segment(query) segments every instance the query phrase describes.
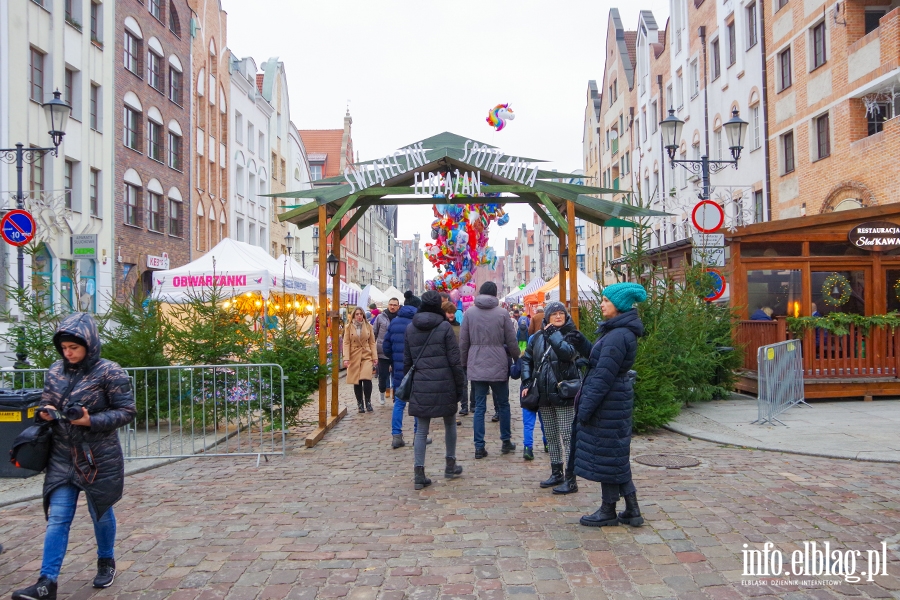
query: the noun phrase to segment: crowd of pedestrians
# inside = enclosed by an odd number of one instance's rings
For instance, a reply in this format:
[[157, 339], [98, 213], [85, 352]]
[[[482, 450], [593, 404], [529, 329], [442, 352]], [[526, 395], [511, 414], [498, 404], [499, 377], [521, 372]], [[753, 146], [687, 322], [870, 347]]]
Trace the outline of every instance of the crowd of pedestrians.
[[[371, 335], [378, 349], [351, 354], [369, 338], [363, 327], [355, 334], [356, 310], [344, 342], [351, 342], [350, 367], [376, 353], [380, 398], [398, 387], [406, 374], [413, 371], [409, 402], [393, 398], [392, 448], [404, 447], [403, 418], [407, 410], [414, 419], [414, 488], [421, 489], [432, 483], [426, 475], [425, 460], [432, 418], [443, 419], [445, 439], [445, 478], [458, 477], [464, 469], [457, 462], [457, 416], [473, 414], [474, 459], [488, 458], [486, 419], [488, 393], [493, 399], [495, 421], [499, 421], [500, 454], [509, 454], [517, 448], [512, 440], [509, 383], [515, 363], [520, 360], [523, 426], [523, 459], [534, 460], [534, 428], [540, 422], [543, 447], [549, 458], [550, 477], [535, 484], [556, 494], [578, 493], [578, 478], [600, 483], [602, 504], [595, 512], [580, 519], [585, 526], [607, 526], [621, 523], [639, 527], [643, 522], [630, 469], [630, 450], [635, 374], [632, 369], [643, 328], [635, 306], [647, 299], [644, 287], [628, 282], [605, 287], [600, 307], [603, 317], [593, 346], [575, 324], [562, 302], [550, 302], [530, 316], [501, 307], [495, 283], [486, 281], [464, 314], [443, 294], [430, 290], [420, 298], [407, 291], [401, 308], [399, 298], [390, 299], [387, 310], [374, 317]], [[367, 411], [365, 380], [348, 370], [348, 383], [354, 383], [361, 412]], [[615, 512], [618, 500], [625, 500], [625, 511]]]

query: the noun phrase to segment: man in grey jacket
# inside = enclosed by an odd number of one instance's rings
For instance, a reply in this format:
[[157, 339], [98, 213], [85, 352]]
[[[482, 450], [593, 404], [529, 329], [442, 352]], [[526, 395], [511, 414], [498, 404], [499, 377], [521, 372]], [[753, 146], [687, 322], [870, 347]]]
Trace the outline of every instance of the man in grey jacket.
[[462, 364], [466, 369], [475, 399], [474, 418], [473, 426], [474, 430], [475, 458], [479, 459], [487, 456], [484, 437], [485, 429], [486, 398], [489, 387], [499, 408], [500, 418], [500, 430], [502, 443], [501, 452], [506, 454], [516, 449], [511, 440], [511, 430], [509, 396], [509, 356], [516, 360], [520, 354], [516, 338], [516, 329], [506, 310], [500, 307], [495, 283], [488, 281], [481, 286], [473, 304], [465, 313], [460, 331], [460, 347]]
[[385, 406], [385, 393], [391, 381], [392, 358], [384, 354], [383, 346], [384, 338], [392, 320], [396, 317], [400, 307], [400, 303], [398, 298], [390, 298], [387, 311], [381, 312], [376, 318], [373, 327], [373, 332], [376, 339], [376, 346], [378, 357], [378, 384], [380, 395], [380, 404]]

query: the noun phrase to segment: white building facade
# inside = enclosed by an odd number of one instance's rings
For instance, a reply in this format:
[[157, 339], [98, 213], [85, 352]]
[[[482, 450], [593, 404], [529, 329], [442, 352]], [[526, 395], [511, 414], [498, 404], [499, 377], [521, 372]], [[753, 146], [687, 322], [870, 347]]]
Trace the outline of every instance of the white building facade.
[[[46, 305], [62, 310], [105, 311], [112, 296], [113, 238], [113, 165], [115, 126], [113, 113], [115, 28], [112, 3], [55, 0], [27, 1], [1, 0], [0, 9], [0, 147], [11, 148], [21, 142], [27, 147], [53, 147], [41, 103], [51, 100], [56, 89], [73, 108], [58, 157], [48, 154], [25, 165], [23, 176], [26, 208], [36, 220], [36, 237], [25, 256], [25, 286], [31, 288]], [[5, 208], [15, 208], [16, 172], [14, 164], [0, 168], [0, 200]], [[16, 286], [16, 249], [4, 243], [0, 249], [0, 284]]]
[[269, 198], [259, 196], [268, 192], [269, 187], [267, 163], [269, 155], [270, 142], [269, 138], [270, 124], [274, 109], [263, 97], [257, 86], [257, 67], [253, 58], [238, 59], [231, 57], [231, 104], [229, 108], [229, 118], [231, 125], [230, 147], [229, 151], [232, 161], [230, 188], [231, 192], [230, 237], [236, 240], [252, 244], [268, 250], [268, 234], [271, 211]]

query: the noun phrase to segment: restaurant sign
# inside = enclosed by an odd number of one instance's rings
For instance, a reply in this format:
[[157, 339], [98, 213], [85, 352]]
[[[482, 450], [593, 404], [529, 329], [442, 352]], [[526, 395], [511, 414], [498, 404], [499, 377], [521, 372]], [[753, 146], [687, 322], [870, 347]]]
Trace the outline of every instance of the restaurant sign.
[[900, 225], [889, 222], [867, 222], [859, 225], [850, 230], [848, 237], [851, 244], [862, 249], [874, 251], [886, 251], [900, 248]]

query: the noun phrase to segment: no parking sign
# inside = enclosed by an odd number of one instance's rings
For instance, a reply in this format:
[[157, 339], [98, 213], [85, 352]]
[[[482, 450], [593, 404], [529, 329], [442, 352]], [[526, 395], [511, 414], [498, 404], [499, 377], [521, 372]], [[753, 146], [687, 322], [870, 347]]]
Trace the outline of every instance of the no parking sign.
[[7, 212], [0, 221], [0, 234], [7, 243], [14, 246], [22, 246], [30, 242], [34, 237], [36, 227], [34, 219], [29, 212], [21, 209], [15, 209]]

